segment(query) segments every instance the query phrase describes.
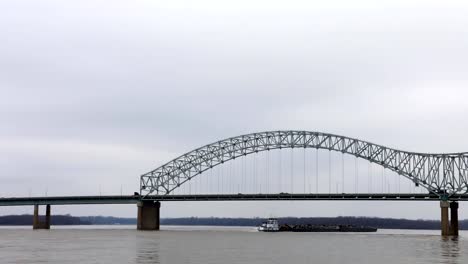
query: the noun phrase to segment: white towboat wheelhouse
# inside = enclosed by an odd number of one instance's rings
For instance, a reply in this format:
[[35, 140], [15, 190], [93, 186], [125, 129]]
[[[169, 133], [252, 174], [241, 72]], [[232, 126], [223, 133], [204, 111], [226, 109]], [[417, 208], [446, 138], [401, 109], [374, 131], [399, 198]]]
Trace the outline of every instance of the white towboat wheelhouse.
[[278, 220], [274, 218], [270, 218], [266, 221], [268, 222], [264, 222], [258, 227], [258, 231], [269, 232], [275, 232], [279, 231], [279, 227]]

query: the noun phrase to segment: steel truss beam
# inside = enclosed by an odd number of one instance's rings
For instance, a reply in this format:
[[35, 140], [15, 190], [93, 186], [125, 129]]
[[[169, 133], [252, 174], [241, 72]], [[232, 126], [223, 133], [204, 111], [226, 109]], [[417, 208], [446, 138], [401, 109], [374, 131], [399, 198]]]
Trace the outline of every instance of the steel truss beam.
[[468, 194], [468, 152], [456, 153], [434, 154], [402, 151], [360, 140], [342, 136], [318, 132], [300, 131], [269, 131], [238, 136], [215, 142], [193, 150], [141, 176], [140, 181], [140, 187], [141, 195], [145, 196], [153, 194], [162, 195], [167, 195], [184, 183], [214, 167], [239, 157], [273, 149], [296, 148], [314, 148], [340, 152], [352, 155], [380, 165], [398, 174], [411, 180], [416, 184], [441, 197], [446, 198], [458, 194]]

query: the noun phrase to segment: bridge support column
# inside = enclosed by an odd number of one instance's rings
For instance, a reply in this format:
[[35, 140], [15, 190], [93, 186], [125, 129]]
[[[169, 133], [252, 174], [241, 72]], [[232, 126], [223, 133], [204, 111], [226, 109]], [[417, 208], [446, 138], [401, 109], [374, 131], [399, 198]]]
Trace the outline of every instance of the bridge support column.
[[33, 229], [38, 229], [39, 225], [39, 207], [38, 205], [34, 205], [33, 223]]
[[442, 236], [446, 236], [450, 235], [449, 215], [448, 213], [449, 203], [448, 201], [447, 201], [442, 201], [440, 202], [441, 212], [441, 234]]
[[458, 202], [454, 201], [450, 203], [450, 235], [457, 236], [459, 235], [458, 216]]
[[136, 205], [138, 206], [137, 227], [138, 230], [160, 230], [160, 202], [156, 201], [157, 202], [151, 201], [141, 201]]
[[41, 221], [40, 217], [39, 216], [39, 205], [34, 205], [33, 225], [33, 229], [50, 229], [50, 223], [51, 223], [50, 219], [51, 215], [51, 209], [50, 205], [46, 205], [46, 213], [44, 221]]

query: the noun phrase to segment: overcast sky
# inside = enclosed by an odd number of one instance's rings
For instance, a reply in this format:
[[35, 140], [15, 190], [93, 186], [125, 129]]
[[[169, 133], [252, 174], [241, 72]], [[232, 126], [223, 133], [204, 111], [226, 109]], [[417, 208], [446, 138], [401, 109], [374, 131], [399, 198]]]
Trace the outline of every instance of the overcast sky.
[[[468, 152], [468, 74], [468, 7], [461, 1], [325, 1], [220, 1], [35, 1], [0, 1], [0, 196], [113, 194], [138, 192], [140, 175], [192, 149], [217, 140], [250, 132], [289, 129], [327, 132], [353, 137], [404, 150], [427, 152]], [[418, 218], [439, 218], [438, 203], [317, 202], [213, 203], [165, 203], [162, 207], [162, 216], [280, 216], [287, 215], [310, 216], [365, 215]], [[52, 213], [69, 213], [77, 215], [110, 215], [136, 217], [136, 206], [55, 206]], [[0, 208], [0, 214], [32, 213], [32, 207]], [[468, 219], [468, 211], [462, 202], [460, 216]]]

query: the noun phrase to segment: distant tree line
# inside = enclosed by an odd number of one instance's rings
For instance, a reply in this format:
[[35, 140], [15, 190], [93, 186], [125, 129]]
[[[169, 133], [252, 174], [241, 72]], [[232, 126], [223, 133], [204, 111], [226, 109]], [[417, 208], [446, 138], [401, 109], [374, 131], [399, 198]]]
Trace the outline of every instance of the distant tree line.
[[[300, 218], [292, 217], [277, 218], [280, 224], [292, 224], [296, 225], [303, 224], [322, 225], [320, 224], [335, 225], [345, 225], [368, 226], [385, 229], [440, 229], [440, 221], [434, 220], [416, 220], [369, 217], [302, 217]], [[161, 225], [197, 225], [220, 226], [258, 226], [267, 219], [263, 218], [227, 218], [207, 217], [203, 218], [195, 217], [186, 217], [184, 218], [165, 218], [161, 219]], [[136, 225], [136, 218], [125, 218], [102, 216], [92, 216], [76, 217], [69, 215], [51, 215], [51, 225]], [[6, 216], [0, 216], [0, 225], [32, 225], [33, 215], [8, 215]], [[460, 229], [468, 230], [468, 220], [459, 221]]]
[[[33, 221], [33, 215], [8, 215], [4, 216], [0, 216], [0, 225], [32, 225]], [[91, 222], [79, 219], [81, 217], [75, 217], [68, 215], [51, 215], [51, 225], [91, 225]], [[44, 216], [40, 216], [41, 221], [44, 221]]]
[[115, 224], [122, 225], [136, 225], [137, 221], [136, 222], [136, 218], [124, 218], [105, 216], [83, 216], [85, 217], [80, 217], [80, 220], [91, 223], [91, 224], [96, 225], [117, 225]]
[[[399, 219], [387, 218], [365, 217], [304, 217], [300, 218], [292, 217], [285, 217], [281, 218], [277, 218], [280, 224], [292, 224], [296, 225], [301, 224], [306, 224], [319, 225], [323, 224], [330, 225], [345, 225], [368, 226], [379, 228], [388, 229], [440, 229], [440, 221], [434, 220], [419, 220]], [[225, 226], [258, 226], [267, 219], [261, 218], [217, 218], [213, 217], [209, 218], [202, 218], [193, 217], [189, 218], [168, 218], [160, 220], [162, 225], [202, 225]], [[468, 220], [459, 220], [460, 229], [468, 229]]]

